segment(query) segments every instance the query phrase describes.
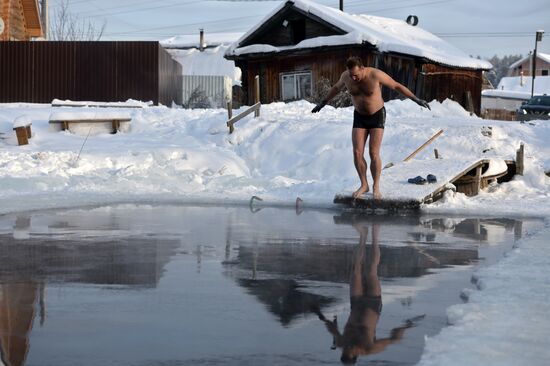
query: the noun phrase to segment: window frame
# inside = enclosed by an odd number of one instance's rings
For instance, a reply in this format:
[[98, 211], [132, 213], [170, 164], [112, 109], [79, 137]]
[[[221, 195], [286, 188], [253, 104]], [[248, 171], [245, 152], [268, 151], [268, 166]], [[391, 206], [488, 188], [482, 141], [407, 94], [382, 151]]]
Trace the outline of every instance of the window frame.
[[[279, 74], [280, 88], [280, 94], [281, 100], [285, 102], [292, 101], [301, 100], [305, 98], [304, 96], [300, 95], [300, 89], [298, 85], [299, 76], [303, 76], [305, 75], [310, 77], [310, 87], [309, 94], [312, 95], [313, 91], [313, 76], [311, 70], [301, 70], [303, 71], [298, 71], [284, 72]], [[293, 83], [294, 89], [294, 98], [285, 99], [285, 95], [283, 85], [283, 78], [288, 76], [292, 76], [294, 81]]]

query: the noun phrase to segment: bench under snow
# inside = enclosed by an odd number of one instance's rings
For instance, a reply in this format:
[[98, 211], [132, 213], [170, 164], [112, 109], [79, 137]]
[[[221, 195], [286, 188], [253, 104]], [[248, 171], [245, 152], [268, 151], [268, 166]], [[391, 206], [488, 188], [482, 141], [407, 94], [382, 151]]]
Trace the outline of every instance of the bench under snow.
[[106, 107], [129, 108], [141, 108], [153, 105], [153, 102], [143, 102], [135, 100], [129, 100], [125, 102], [102, 102], [82, 101], [78, 101], [64, 100], [54, 99], [51, 103], [52, 107]]
[[16, 133], [17, 138], [18, 142], [18, 145], [27, 145], [29, 140], [32, 136], [32, 132], [31, 127], [32, 123], [30, 117], [23, 115], [18, 117], [14, 120], [13, 129]]
[[86, 108], [83, 110], [57, 111], [50, 114], [49, 121], [50, 125], [60, 125], [62, 131], [66, 130], [70, 130], [70, 125], [79, 124], [101, 123], [105, 124], [110, 122], [113, 134], [120, 131], [121, 123], [125, 122], [129, 123], [131, 121], [131, 117], [129, 113], [120, 111], [99, 111], [94, 108]]

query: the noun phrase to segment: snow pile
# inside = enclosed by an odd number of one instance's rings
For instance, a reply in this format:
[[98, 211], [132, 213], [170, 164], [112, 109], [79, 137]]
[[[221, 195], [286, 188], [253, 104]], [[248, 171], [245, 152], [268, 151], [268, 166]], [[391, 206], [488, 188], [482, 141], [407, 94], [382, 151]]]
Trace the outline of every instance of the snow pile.
[[180, 49], [170, 49], [166, 50], [172, 55], [172, 57], [182, 65], [182, 71], [183, 75], [216, 75], [227, 76], [232, 79], [234, 84], [241, 80], [241, 72], [240, 68], [236, 67], [234, 62], [224, 58], [224, 54], [229, 46], [225, 45], [221, 45], [216, 47], [206, 49], [202, 52], [195, 48], [188, 49], [184, 50]]
[[[161, 45], [166, 48], [177, 48], [181, 49], [190, 48], [200, 48], [200, 34], [188, 34], [186, 35], [182, 35], [176, 36], [160, 41]], [[239, 39], [243, 34], [242, 32], [224, 33], [215, 33], [205, 32], [203, 44], [204, 47], [210, 47], [222, 45], [228, 45]]]
[[[489, 62], [472, 58], [462, 51], [429, 32], [417, 26], [412, 26], [401, 20], [360, 14], [356, 15], [346, 13], [334, 8], [322, 5], [306, 0], [290, 0], [283, 2], [254, 27], [253, 27], [228, 49], [226, 55], [238, 55], [254, 53], [267, 53], [306, 48], [369, 43], [382, 52], [394, 52], [426, 58], [435, 62], [451, 66], [489, 70], [493, 67]], [[347, 33], [343, 35], [339, 35], [306, 39], [296, 45], [279, 47], [268, 45], [259, 44], [241, 47], [240, 44], [256, 31], [265, 23], [285, 7], [288, 2], [298, 9], [317, 17]]]
[[418, 366], [444, 365], [448, 366], [459, 365], [513, 366], [518, 365], [546, 365], [550, 359], [550, 350], [546, 342], [550, 336], [550, 328], [545, 320], [550, 309], [550, 283], [546, 272], [550, 264], [547, 242], [550, 232], [548, 228], [533, 237], [526, 239], [517, 247], [497, 264], [480, 270], [475, 277], [479, 291], [469, 292], [469, 303], [451, 306], [447, 311], [448, 319], [452, 326], [444, 328], [437, 336], [427, 339], [425, 350]]
[[[229, 135], [226, 125], [227, 111], [223, 109], [171, 109], [163, 107], [127, 108], [101, 108], [107, 113], [116, 111], [131, 116], [131, 132], [110, 135], [108, 127], [100, 134], [92, 133], [87, 140], [88, 128], [80, 134], [51, 131], [48, 125], [49, 115], [61, 109], [46, 105], [12, 104], [0, 105], [0, 213], [25, 209], [146, 200], [164, 200], [185, 202], [246, 203], [252, 195], [262, 196], [265, 204], [293, 205], [297, 197], [302, 197], [305, 205], [331, 207], [334, 194], [356, 190], [358, 181], [352, 158], [351, 131], [353, 108], [337, 109], [327, 106], [320, 113], [311, 114], [312, 103], [301, 101], [287, 104], [277, 103], [262, 106], [260, 118], [247, 117], [236, 123], [234, 133]], [[433, 149], [437, 148], [440, 155], [451, 163], [458, 158], [491, 159], [513, 159], [521, 142], [525, 143], [526, 159], [525, 175], [505, 184], [492, 187], [477, 197], [468, 198], [461, 194], [448, 194], [443, 201], [427, 206], [425, 210], [443, 212], [502, 212], [517, 215], [550, 214], [549, 178], [543, 172], [550, 170], [550, 124], [540, 121], [529, 124], [482, 120], [471, 116], [454, 101], [431, 102], [432, 111], [422, 109], [410, 100], [395, 100], [386, 104], [388, 118], [381, 152], [384, 163], [401, 161], [441, 128], [445, 132], [413, 159], [428, 162], [434, 159]], [[24, 114], [32, 120], [34, 137], [27, 146], [17, 146], [12, 121]], [[484, 136], [481, 132], [485, 126], [492, 126], [492, 137]], [[382, 195], [390, 182], [383, 183], [388, 171], [382, 175]], [[71, 108], [75, 112], [91, 108]]]

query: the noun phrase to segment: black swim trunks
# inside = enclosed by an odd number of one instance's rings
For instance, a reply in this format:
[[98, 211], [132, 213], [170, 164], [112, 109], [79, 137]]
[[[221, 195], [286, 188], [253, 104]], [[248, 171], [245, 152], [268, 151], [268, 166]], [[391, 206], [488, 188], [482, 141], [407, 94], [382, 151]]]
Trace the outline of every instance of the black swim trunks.
[[383, 129], [385, 125], [386, 113], [385, 107], [383, 107], [372, 115], [365, 115], [361, 114], [354, 110], [354, 117], [353, 128], [361, 128], [366, 129], [379, 128]]
[[370, 309], [374, 311], [380, 315], [382, 310], [382, 301], [381, 296], [351, 296], [350, 301], [351, 309], [363, 310]]

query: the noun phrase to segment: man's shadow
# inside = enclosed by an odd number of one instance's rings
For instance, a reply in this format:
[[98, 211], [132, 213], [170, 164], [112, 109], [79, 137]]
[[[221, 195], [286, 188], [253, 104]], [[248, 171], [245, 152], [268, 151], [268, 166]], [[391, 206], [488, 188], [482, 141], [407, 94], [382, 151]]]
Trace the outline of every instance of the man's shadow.
[[371, 224], [372, 244], [368, 248], [366, 243], [368, 238], [369, 230], [367, 223], [354, 223], [354, 227], [360, 235], [358, 244], [353, 255], [350, 282], [350, 299], [351, 311], [342, 333], [340, 333], [336, 316], [332, 321], [326, 319], [317, 306], [311, 309], [325, 325], [328, 331], [333, 337], [332, 349], [341, 348], [341, 361], [345, 364], [354, 364], [359, 356], [374, 354], [384, 351], [386, 347], [401, 340], [406, 329], [413, 327], [417, 321], [423, 319], [424, 315], [405, 320], [404, 324], [391, 330], [389, 338], [376, 338], [376, 327], [382, 311], [382, 302], [380, 281], [378, 275], [378, 266], [380, 262], [379, 234], [381, 225], [375, 223]]

